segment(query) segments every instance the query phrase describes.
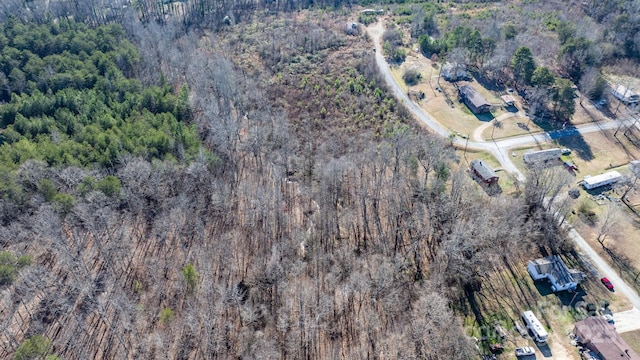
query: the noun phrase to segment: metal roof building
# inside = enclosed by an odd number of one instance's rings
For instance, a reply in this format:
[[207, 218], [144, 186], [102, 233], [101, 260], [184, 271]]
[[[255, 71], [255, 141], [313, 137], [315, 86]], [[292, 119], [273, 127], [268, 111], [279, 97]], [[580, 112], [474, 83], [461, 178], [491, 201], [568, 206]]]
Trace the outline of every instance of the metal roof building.
[[578, 338], [580, 342], [586, 346], [590, 350], [597, 354], [601, 359], [606, 360], [616, 359], [625, 360], [640, 360], [640, 356], [622, 339], [616, 331], [613, 325], [608, 323], [604, 318], [598, 316], [594, 317], [589, 317], [575, 324], [573, 332]]

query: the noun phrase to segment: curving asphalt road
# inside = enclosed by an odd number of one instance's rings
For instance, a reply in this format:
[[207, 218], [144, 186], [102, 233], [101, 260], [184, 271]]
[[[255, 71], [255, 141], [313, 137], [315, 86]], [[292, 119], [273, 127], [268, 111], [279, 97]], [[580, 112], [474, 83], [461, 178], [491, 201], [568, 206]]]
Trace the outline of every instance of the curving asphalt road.
[[[524, 146], [579, 134], [586, 134], [618, 127], [622, 124], [631, 124], [635, 119], [629, 119], [625, 121], [610, 121], [580, 125], [576, 127], [567, 129], [548, 132], [535, 133], [487, 142], [454, 137], [453, 144], [458, 147], [467, 147], [468, 149], [485, 151], [491, 153], [501, 164], [504, 170], [518, 175], [523, 181], [524, 177], [511, 160], [508, 154], [508, 148]], [[412, 113], [435, 133], [446, 138], [450, 136], [452, 132], [436, 120], [423, 109], [414, 103], [395, 80], [383, 55], [380, 39], [384, 30], [382, 22], [377, 22], [376, 24], [367, 28], [368, 33], [372, 36], [376, 49], [375, 56], [376, 62], [386, 82], [396, 97], [401, 100]]]
[[[504, 170], [517, 175], [522, 181], [526, 178], [513, 163], [509, 155], [509, 148], [525, 146], [573, 135], [582, 134], [617, 128], [622, 123], [632, 123], [633, 119], [623, 121], [611, 121], [581, 125], [573, 128], [543, 133], [536, 133], [488, 142], [471, 140], [455, 137], [452, 142], [458, 147], [466, 147], [470, 149], [489, 152], [499, 161]], [[415, 117], [421, 121], [437, 134], [446, 138], [450, 136], [452, 132], [436, 120], [412, 101], [395, 80], [383, 55], [380, 38], [384, 30], [383, 24], [379, 21], [374, 25], [367, 28], [368, 33], [372, 36], [375, 46], [375, 56], [376, 62], [386, 82], [396, 97], [403, 102]], [[608, 277], [614, 285], [617, 291], [625, 295], [634, 307], [633, 311], [637, 312], [640, 307], [640, 297], [636, 291], [626, 284], [613, 268], [587, 243], [577, 231], [566, 224], [569, 236], [600, 271], [603, 277]], [[640, 322], [634, 326], [625, 327], [625, 331], [640, 329]]]

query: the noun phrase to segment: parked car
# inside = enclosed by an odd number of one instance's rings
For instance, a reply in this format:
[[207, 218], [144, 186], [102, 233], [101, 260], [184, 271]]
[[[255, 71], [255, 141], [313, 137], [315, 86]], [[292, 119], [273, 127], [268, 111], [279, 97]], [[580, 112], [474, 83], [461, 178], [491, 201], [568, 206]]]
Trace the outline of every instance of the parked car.
[[613, 316], [610, 314], [605, 314], [601, 316], [609, 323], [613, 324], [615, 322]]
[[614, 291], [614, 287], [613, 285], [608, 278], [604, 277], [600, 279], [602, 280], [601, 281], [605, 286], [606, 287], [611, 291]]
[[520, 357], [534, 355], [535, 353], [535, 349], [532, 347], [521, 347], [515, 349], [515, 353], [516, 357]]
[[570, 155], [572, 151], [572, 150], [568, 148], [565, 148], [561, 149], [561, 154], [564, 155]]

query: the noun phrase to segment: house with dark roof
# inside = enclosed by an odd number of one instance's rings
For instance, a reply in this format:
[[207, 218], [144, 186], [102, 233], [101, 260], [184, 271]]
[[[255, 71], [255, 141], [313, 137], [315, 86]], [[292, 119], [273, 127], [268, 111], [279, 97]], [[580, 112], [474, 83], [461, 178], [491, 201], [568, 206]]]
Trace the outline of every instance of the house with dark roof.
[[498, 182], [499, 178], [495, 171], [492, 168], [492, 167], [482, 160], [477, 159], [470, 162], [470, 170], [479, 178], [486, 184], [493, 184]]
[[640, 355], [637, 354], [615, 330], [615, 327], [602, 317], [598, 316], [589, 317], [575, 324], [573, 332], [576, 336], [576, 340], [596, 355], [601, 359], [606, 360], [616, 359], [617, 360], [640, 360]]
[[550, 282], [552, 291], [557, 292], [567, 290], [572, 291], [576, 289], [578, 284], [584, 280], [585, 278], [584, 274], [577, 270], [569, 269], [559, 256], [553, 255], [548, 257], [532, 260], [528, 264], [527, 269], [533, 279], [536, 280], [546, 279]]
[[476, 89], [468, 85], [464, 85], [459, 88], [459, 96], [471, 110], [472, 112], [477, 113], [482, 113], [487, 112], [491, 109], [491, 104], [481, 95], [476, 91]]

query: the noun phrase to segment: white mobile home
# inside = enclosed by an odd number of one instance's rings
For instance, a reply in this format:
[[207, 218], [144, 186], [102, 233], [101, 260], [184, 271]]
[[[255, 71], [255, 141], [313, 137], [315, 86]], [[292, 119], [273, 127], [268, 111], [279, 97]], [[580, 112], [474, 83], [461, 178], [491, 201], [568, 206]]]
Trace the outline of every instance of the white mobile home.
[[596, 188], [602, 186], [613, 184], [623, 179], [622, 175], [616, 171], [613, 171], [594, 176], [585, 177], [583, 181], [583, 187], [588, 190]]
[[547, 342], [548, 338], [548, 333], [537, 318], [532, 311], [528, 310], [523, 313], [522, 317], [526, 324], [527, 328], [529, 328], [533, 335], [536, 342], [543, 343]]
[[622, 85], [612, 85], [612, 94], [619, 100], [627, 104], [637, 103], [640, 102], [640, 96], [626, 87]]

